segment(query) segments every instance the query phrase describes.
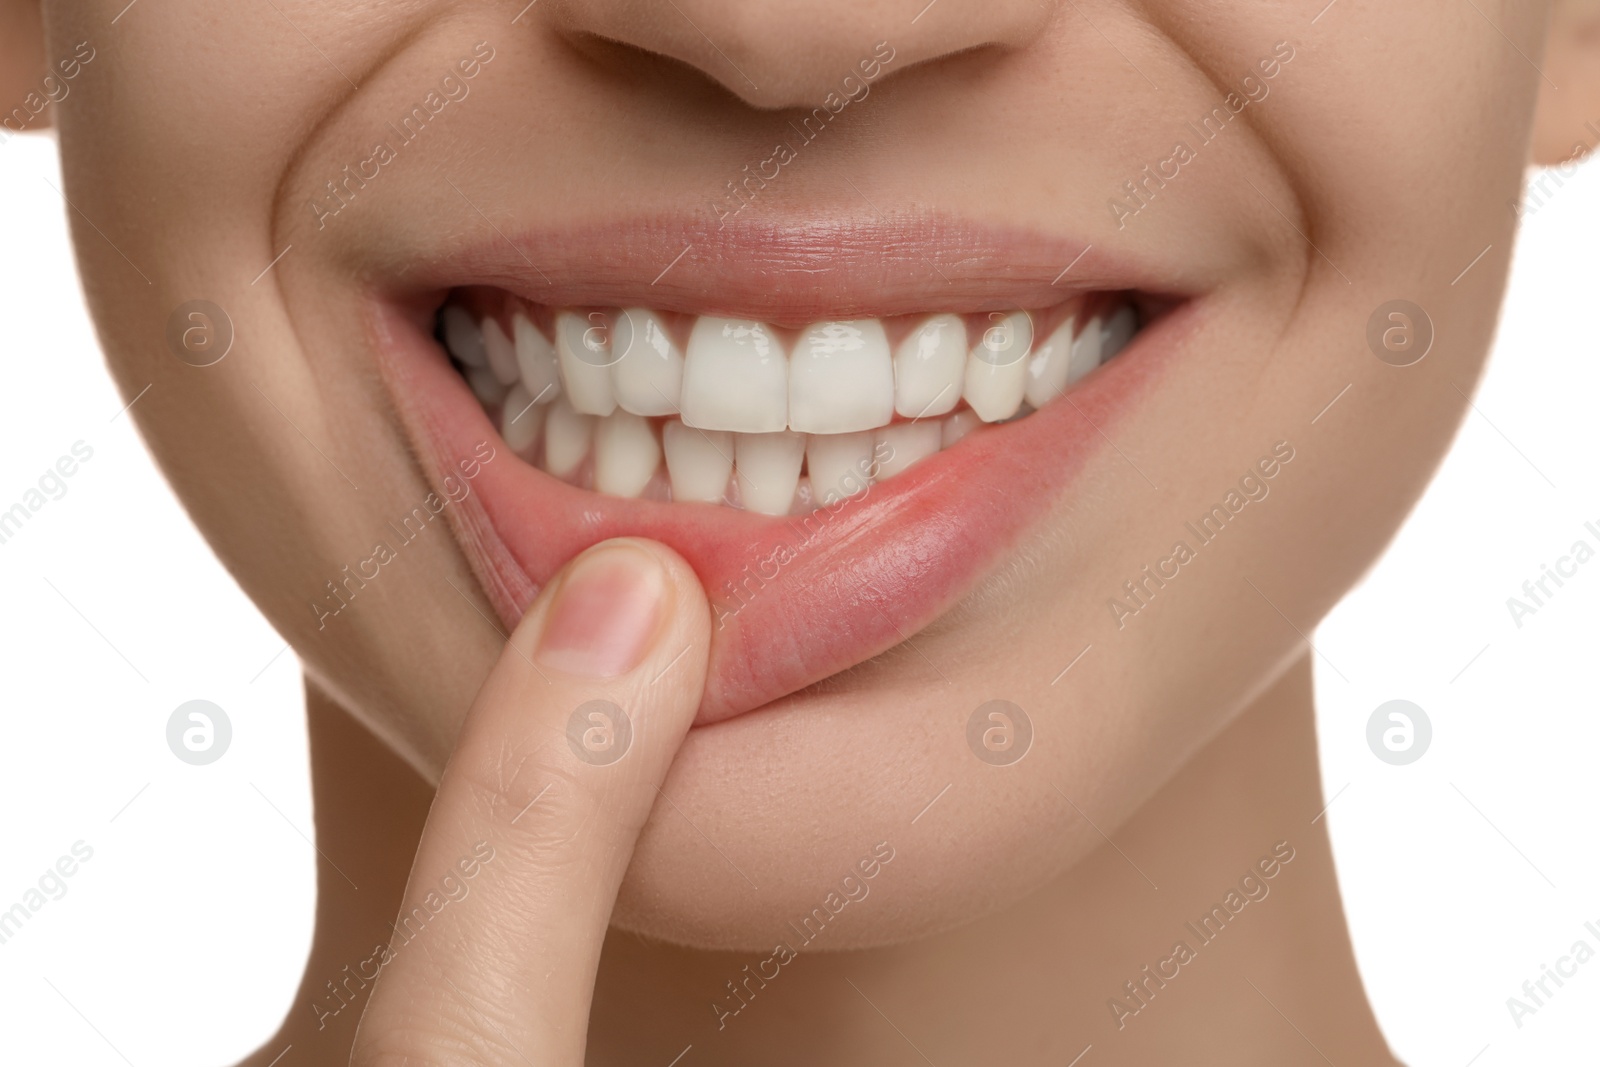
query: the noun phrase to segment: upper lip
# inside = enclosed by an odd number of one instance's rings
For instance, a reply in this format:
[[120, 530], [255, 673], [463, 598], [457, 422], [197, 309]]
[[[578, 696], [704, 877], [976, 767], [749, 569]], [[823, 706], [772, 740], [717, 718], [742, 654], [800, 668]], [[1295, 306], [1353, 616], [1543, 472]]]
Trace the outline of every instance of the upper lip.
[[937, 312], [971, 313], [998, 310], [1048, 308], [1090, 291], [1135, 290], [1163, 296], [1183, 295], [1170, 270], [1075, 239], [978, 225], [943, 216], [918, 214], [840, 219], [804, 219], [758, 216], [717, 226], [709, 218], [645, 217], [567, 228], [495, 229], [492, 238], [410, 266], [405, 275], [408, 286], [437, 291], [464, 285], [496, 286], [532, 303], [558, 307], [629, 306], [748, 319], [797, 328], [816, 321]]
[[[958, 601], [1031, 524], [1055, 505], [1069, 477], [1101, 446], [1102, 429], [1151, 376], [1194, 316], [1169, 314], [1147, 328], [1132, 353], [1076, 386], [1070, 403], [1054, 402], [1028, 418], [933, 456], [860, 498], [818, 528], [726, 509], [603, 496], [567, 485], [510, 456], [482, 467], [474, 506], [456, 511], [457, 537], [497, 612], [510, 628], [542, 585], [574, 554], [605, 538], [629, 535], [656, 539], [681, 553], [698, 572], [718, 613], [700, 725], [760, 707], [903, 643]], [[800, 325], [818, 319], [1048, 307], [1089, 291], [1128, 290], [1180, 297], [1197, 279], [1104, 255], [1077, 241], [912, 214], [842, 221], [737, 219], [720, 229], [707, 219], [641, 219], [557, 230], [512, 230], [490, 225], [477, 243], [411, 262], [389, 289], [376, 291], [369, 327], [391, 392], [435, 486], [494, 428], [431, 337], [431, 314], [442, 292], [458, 286], [499, 286], [529, 301], [558, 306], [640, 306]], [[779, 564], [779, 545], [804, 548]]]

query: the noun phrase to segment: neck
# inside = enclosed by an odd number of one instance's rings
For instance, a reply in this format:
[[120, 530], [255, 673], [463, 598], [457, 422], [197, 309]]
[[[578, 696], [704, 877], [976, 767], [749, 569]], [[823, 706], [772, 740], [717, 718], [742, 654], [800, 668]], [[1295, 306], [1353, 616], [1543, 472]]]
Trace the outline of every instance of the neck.
[[[767, 982], [754, 972], [758, 954], [695, 952], [612, 933], [596, 988], [589, 1060], [598, 1065], [667, 1060], [692, 1043], [695, 1064], [770, 1062], [861, 1064], [944, 1062], [1070, 1063], [1092, 1044], [1092, 1066], [1190, 1061], [1201, 1048], [1209, 1062], [1247, 1063], [1393, 1062], [1370, 1014], [1349, 944], [1327, 836], [1316, 754], [1309, 660], [1302, 658], [1120, 828], [1101, 826], [1113, 840], [1056, 882], [1011, 909], [923, 941], [871, 951], [803, 953]], [[711, 1007], [744, 1003], [735, 1016]]]

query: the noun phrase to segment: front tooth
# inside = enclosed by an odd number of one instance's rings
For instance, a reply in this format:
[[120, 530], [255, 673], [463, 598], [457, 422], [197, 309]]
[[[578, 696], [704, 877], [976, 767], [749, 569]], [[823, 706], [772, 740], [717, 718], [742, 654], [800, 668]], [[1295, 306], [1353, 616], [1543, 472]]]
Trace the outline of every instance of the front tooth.
[[568, 478], [574, 474], [589, 452], [595, 416], [576, 412], [565, 396], [551, 405], [544, 427], [545, 434], [543, 464], [545, 470], [558, 478]]
[[1097, 367], [1102, 361], [1103, 323], [1098, 315], [1090, 320], [1072, 344], [1067, 381], [1069, 385], [1079, 380]]
[[790, 356], [788, 385], [789, 427], [796, 432], [839, 434], [872, 429], [889, 423], [894, 415], [895, 381], [887, 337], [879, 320], [817, 323], [805, 330]]
[[683, 374], [681, 405], [683, 422], [693, 427], [749, 433], [769, 433], [784, 430], [788, 423], [788, 366], [781, 343], [763, 323], [702, 316], [691, 331]]
[[559, 312], [556, 317], [556, 351], [567, 398], [577, 412], [601, 416], [609, 415], [616, 409], [616, 402], [611, 383], [609, 334], [603, 323], [572, 312]]
[[984, 422], [995, 422], [1010, 418], [1022, 403], [1027, 383], [1027, 356], [1032, 344], [1032, 321], [1025, 311], [993, 319], [968, 357], [963, 395], [969, 405]]
[[554, 347], [524, 314], [518, 313], [513, 316], [514, 349], [521, 380], [537, 403], [550, 403], [561, 393], [559, 372]]
[[451, 303], [443, 308], [442, 321], [445, 345], [450, 354], [464, 365], [470, 367], [482, 367], [487, 365], [487, 357], [479, 325], [465, 308]]
[[482, 333], [488, 366], [499, 381], [509, 386], [519, 380], [520, 374], [513, 343], [496, 320], [492, 318], [485, 318], [482, 324]]
[[942, 415], [951, 410], [960, 400], [966, 367], [967, 351], [965, 324], [959, 316], [946, 314], [932, 317], [916, 329], [900, 343], [894, 357], [895, 411], [908, 418]]
[[657, 316], [646, 309], [630, 308], [620, 314], [612, 343], [623, 348], [611, 368], [613, 388], [618, 405], [627, 411], [644, 416], [664, 416], [678, 413], [682, 383], [684, 359]]
[[525, 386], [519, 382], [512, 386], [504, 400], [501, 416], [501, 436], [511, 450], [524, 458], [531, 457], [533, 447], [538, 440], [547, 408], [542, 405], [535, 405]]
[[1111, 359], [1121, 351], [1137, 332], [1137, 313], [1131, 305], [1123, 305], [1108, 320], [1105, 327], [1105, 335], [1102, 343], [1101, 362]]
[[642, 417], [626, 411], [618, 411], [599, 420], [595, 433], [595, 489], [602, 493], [625, 497], [638, 497], [654, 476], [661, 459], [661, 448], [649, 423]]
[[1028, 373], [1025, 394], [1026, 402], [1037, 410], [1065, 390], [1071, 368], [1074, 318], [1069, 317], [1053, 332], [1045, 343], [1034, 350], [1027, 361]]
[[981, 425], [982, 421], [971, 410], [962, 410], [943, 420], [941, 424], [941, 448], [949, 448]]
[[869, 432], [817, 435], [810, 437], [806, 450], [807, 471], [814, 498], [824, 505], [864, 492], [871, 482], [869, 473], [873, 468], [873, 435]]
[[663, 445], [674, 501], [690, 501], [722, 503], [733, 466], [734, 444], [732, 434], [724, 431], [703, 431], [674, 420], [666, 423], [663, 429]]
[[792, 505], [799, 480], [801, 465], [806, 453], [806, 437], [802, 434], [779, 431], [754, 434], [737, 434], [734, 439], [735, 475], [743, 508], [769, 515], [787, 515]]
[[939, 451], [942, 445], [942, 430], [938, 419], [891, 425], [878, 430], [874, 436], [875, 445], [874, 454], [878, 464], [876, 478], [881, 481], [901, 472], [920, 460]]

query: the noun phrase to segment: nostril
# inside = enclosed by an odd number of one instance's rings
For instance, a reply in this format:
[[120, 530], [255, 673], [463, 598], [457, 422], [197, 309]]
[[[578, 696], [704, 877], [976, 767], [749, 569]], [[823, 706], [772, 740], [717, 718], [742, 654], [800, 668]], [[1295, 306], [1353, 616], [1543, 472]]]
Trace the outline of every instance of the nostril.
[[761, 110], [812, 109], [830, 98], [862, 93], [861, 85], [907, 69], [962, 56], [974, 51], [1019, 49], [1038, 39], [1056, 8], [1030, 0], [990, 0], [977, 6], [937, 0], [918, 11], [889, 0], [818, 0], [802, 5], [765, 3], [758, 0], [671, 0], [642, 4], [621, 0], [549, 5], [544, 15], [548, 23], [584, 53], [612, 64], [638, 64], [664, 74], [680, 88], [686, 84], [685, 67], [730, 92], [750, 107]]
[[607, 80], [630, 87], [635, 92], [653, 93], [683, 99], [743, 100], [738, 93], [730, 89], [720, 80], [690, 61], [635, 44], [590, 32], [565, 34], [566, 44], [595, 71], [601, 72]]

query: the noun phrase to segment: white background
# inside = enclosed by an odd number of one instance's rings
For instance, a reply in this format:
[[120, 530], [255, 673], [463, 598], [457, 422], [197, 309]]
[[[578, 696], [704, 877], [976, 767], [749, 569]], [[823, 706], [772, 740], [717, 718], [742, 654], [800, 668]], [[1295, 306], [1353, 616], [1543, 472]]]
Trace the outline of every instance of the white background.
[[[0, 405], [0, 512], [81, 439], [94, 455], [0, 552], [0, 659], [4, 690], [0, 747], [0, 912], [12, 906], [79, 840], [94, 851], [65, 887], [0, 949], [0, 1062], [178, 1067], [230, 1063], [271, 1034], [288, 1005], [308, 943], [315, 866], [296, 661], [217, 563], [154, 468], [103, 368], [71, 263], [53, 141], [25, 136], [0, 145], [0, 303], [8, 331]], [[1590, 165], [1526, 221], [1491, 370], [1443, 471], [1379, 566], [1316, 633], [1319, 717], [1330, 824], [1362, 971], [1394, 1050], [1413, 1067], [1595, 1064], [1593, 1020], [1600, 1017], [1600, 958], [1588, 964], [1518, 1029], [1505, 1002], [1582, 937], [1599, 950], [1600, 862], [1595, 855], [1597, 724], [1593, 716], [1600, 558], [1581, 569], [1544, 608], [1515, 627], [1504, 602], [1581, 537], [1599, 549], [1600, 479], [1596, 474], [1600, 357], [1593, 326], [1600, 227], [1600, 168]], [[227, 757], [207, 769], [181, 764], [165, 747], [165, 721], [179, 704], [200, 697], [225, 707], [235, 731]], [[1395, 697], [1416, 701], [1432, 718], [1433, 746], [1415, 765], [1380, 763], [1366, 747], [1366, 721], [1376, 705]]]

